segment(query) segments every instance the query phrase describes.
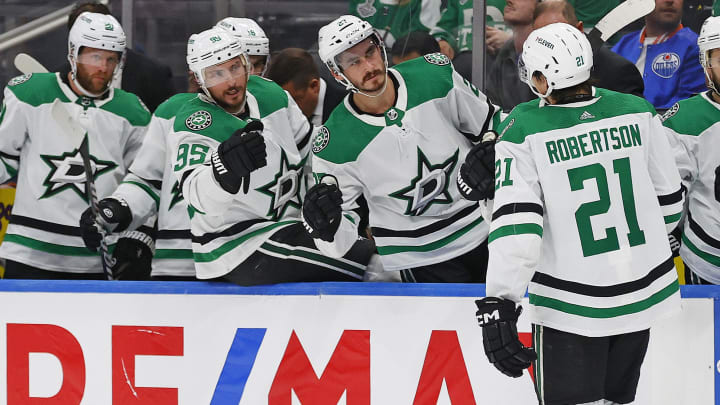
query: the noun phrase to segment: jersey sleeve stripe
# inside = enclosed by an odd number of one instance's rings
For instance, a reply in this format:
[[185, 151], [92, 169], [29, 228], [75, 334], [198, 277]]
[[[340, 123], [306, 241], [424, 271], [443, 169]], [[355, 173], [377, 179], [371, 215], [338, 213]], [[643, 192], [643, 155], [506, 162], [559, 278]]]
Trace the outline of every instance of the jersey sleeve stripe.
[[686, 234], [682, 234], [682, 244], [699, 257], [703, 260], [717, 267], [720, 267], [720, 257], [708, 253], [701, 250], [696, 246], [687, 238]]
[[216, 239], [236, 235], [241, 233], [253, 226], [260, 223], [267, 222], [268, 220], [264, 218], [255, 219], [239, 222], [219, 232], [207, 233], [200, 235], [195, 235], [191, 234], [192, 243], [206, 244]]
[[678, 222], [680, 219], [682, 214], [680, 211], [680, 213], [669, 215], [664, 217], [665, 224], [670, 224], [676, 222]]
[[675, 204], [682, 201], [683, 195], [683, 189], [681, 186], [677, 191], [670, 194], [658, 196], [658, 200], [661, 206], [665, 206]]
[[122, 183], [134, 185], [138, 187], [144, 191], [155, 201], [156, 207], [159, 206], [160, 201], [160, 197], [147, 185], [140, 182], [129, 180], [127, 180], [122, 182]]
[[9, 221], [13, 225], [19, 225], [31, 228], [49, 232], [63, 235], [80, 237], [81, 235], [80, 228], [71, 226], [54, 223], [34, 218], [12, 214]]
[[560, 279], [545, 273], [537, 272], [533, 275], [532, 282], [552, 288], [586, 296], [599, 297], [609, 297], [618, 296], [642, 290], [668, 273], [675, 270], [673, 259], [674, 258], [670, 257], [664, 261], [653, 269], [645, 276], [636, 280], [619, 284], [603, 286], [598, 286]]
[[688, 210], [688, 217], [689, 227], [692, 232], [703, 242], [708, 245], [716, 249], [720, 249], [720, 241], [707, 234], [705, 230], [693, 219], [692, 215]]
[[298, 222], [296, 221], [281, 221], [255, 230], [235, 239], [230, 240], [219, 247], [218, 248], [208, 252], [194, 252], [193, 256], [196, 263], [205, 263], [212, 262], [241, 245], [247, 240], [253, 237], [273, 230], [285, 226]]
[[17, 161], [19, 161], [19, 156], [12, 155], [2, 152], [0, 152], [0, 156], [3, 160], [6, 159]]
[[94, 252], [85, 247], [71, 246], [66, 246], [42, 241], [16, 234], [6, 234], [3, 243], [15, 243], [36, 250], [58, 255], [69, 256], [77, 256], [84, 257], [99, 256], [99, 252]]
[[297, 144], [298, 150], [302, 151], [308, 143], [311, 138], [315, 128], [311, 124], [310, 127], [307, 133]]
[[529, 294], [529, 300], [531, 305], [549, 308], [570, 314], [591, 318], [599, 318], [606, 319], [641, 312], [661, 302], [679, 291], [679, 286], [676, 278], [668, 285], [659, 291], [647, 298], [636, 302], [616, 307], [602, 308], [595, 308], [569, 303], [556, 299], [533, 294]]
[[476, 203], [465, 208], [448, 218], [433, 223], [424, 227], [412, 230], [394, 230], [385, 228], [375, 227], [372, 228], [372, 233], [374, 237], [398, 237], [417, 238], [432, 234], [447, 227], [452, 224], [472, 214], [476, 210], [480, 209]]
[[181, 230], [158, 230], [157, 235], [157, 239], [169, 240], [172, 239], [191, 239], [192, 235], [190, 229], [183, 229]]
[[543, 229], [541, 225], [529, 223], [523, 224], [517, 224], [502, 226], [490, 232], [488, 239], [488, 243], [492, 243], [493, 241], [503, 237], [515, 235], [528, 234], [534, 234], [542, 237]]
[[154, 254], [153, 259], [176, 259], [193, 260], [193, 253], [191, 249], [156, 249]]
[[518, 213], [535, 213], [543, 217], [544, 212], [543, 208], [540, 204], [532, 203], [511, 203], [505, 205], [494, 211], [492, 218], [493, 221], [503, 216]]
[[6, 170], [10, 177], [13, 177], [17, 175], [18, 171], [17, 169], [10, 165], [3, 159], [2, 158], [2, 162]]
[[490, 99], [486, 96], [486, 101], [488, 109], [488, 112], [484, 123], [480, 133], [476, 136], [476, 140], [474, 142], [481, 140], [483, 135], [487, 130], [491, 128], [493, 122], [493, 118], [495, 114], [495, 108]]
[[378, 243], [377, 250], [380, 255], [386, 255], [409, 252], [430, 252], [441, 248], [453, 242], [461, 237], [483, 222], [483, 218], [479, 217], [474, 221], [455, 232], [443, 238], [424, 245], [414, 246], [403, 246], [399, 245], [379, 246], [380, 242], [376, 241]]

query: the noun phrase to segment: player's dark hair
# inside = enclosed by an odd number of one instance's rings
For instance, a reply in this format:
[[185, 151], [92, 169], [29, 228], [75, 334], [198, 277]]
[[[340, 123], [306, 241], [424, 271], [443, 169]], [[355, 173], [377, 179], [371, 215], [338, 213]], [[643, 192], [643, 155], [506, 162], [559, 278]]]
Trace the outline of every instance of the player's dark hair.
[[438, 41], [426, 32], [420, 31], [414, 31], [396, 40], [391, 50], [391, 55], [397, 57], [402, 58], [406, 55], [412, 52], [416, 52], [421, 55], [440, 52]]
[[306, 88], [311, 80], [320, 78], [319, 71], [312, 57], [306, 50], [298, 48], [286, 48], [273, 55], [271, 59], [271, 63], [267, 72], [266, 77], [271, 80], [282, 86], [291, 81], [296, 89], [302, 89]]
[[549, 96], [556, 100], [558, 104], [564, 104], [579, 101], [592, 95], [592, 85], [590, 80], [587, 80], [579, 84], [567, 88], [559, 89], [554, 89]]
[[79, 15], [84, 12], [89, 12], [110, 15], [111, 13], [109, 9], [106, 5], [93, 1], [87, 2], [78, 3], [73, 7], [68, 16], [68, 25], [67, 23], [68, 30], [70, 29]]

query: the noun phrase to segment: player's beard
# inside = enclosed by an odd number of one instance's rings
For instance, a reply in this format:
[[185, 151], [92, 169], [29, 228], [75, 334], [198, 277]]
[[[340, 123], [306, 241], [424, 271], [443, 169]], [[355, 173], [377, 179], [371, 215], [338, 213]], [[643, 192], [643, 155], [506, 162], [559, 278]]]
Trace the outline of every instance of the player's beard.
[[[379, 69], [372, 72], [368, 72], [365, 76], [362, 81], [363, 86], [357, 86], [359, 90], [363, 93], [374, 95], [381, 93], [385, 87], [385, 83], [387, 79], [387, 72]], [[378, 84], [371, 87], [365, 87], [365, 83], [368, 81], [378, 77], [382, 80], [378, 80]]]
[[[223, 93], [223, 97], [216, 98], [215, 100], [220, 107], [229, 112], [235, 114], [241, 112], [244, 106], [246, 97], [245, 88], [243, 87], [235, 86], [224, 90]], [[228, 91], [233, 91], [231, 90], [235, 90], [242, 95], [239, 97], [237, 102], [233, 103], [226, 102], [224, 97]]]
[[[86, 90], [90, 93], [97, 94], [103, 93], [108, 89], [109, 83], [112, 79], [112, 73], [107, 76], [109, 77], [102, 77], [105, 76], [101, 73], [88, 74], [83, 68], [81, 64], [78, 64], [76, 78], [80, 85]], [[97, 84], [93, 79], [93, 76], [103, 78], [102, 83]]]

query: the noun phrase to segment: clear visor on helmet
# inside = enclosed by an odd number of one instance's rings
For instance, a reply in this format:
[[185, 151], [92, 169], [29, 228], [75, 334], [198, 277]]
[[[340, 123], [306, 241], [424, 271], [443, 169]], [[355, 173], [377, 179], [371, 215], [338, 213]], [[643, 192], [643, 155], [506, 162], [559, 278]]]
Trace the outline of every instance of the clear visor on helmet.
[[246, 67], [242, 56], [240, 55], [229, 60], [202, 69], [202, 75], [205, 87], [209, 88], [230, 81], [234, 81], [240, 79], [247, 79], [247, 74]]
[[715, 49], [710, 50], [705, 53], [706, 56], [705, 60], [707, 68], [708, 67], [720, 67], [720, 51], [715, 51]]
[[264, 72], [267, 65], [267, 61], [268, 57], [267, 55], [249, 55], [250, 65], [251, 63], [251, 69], [250, 74], [256, 75], [260, 75]]
[[385, 62], [385, 55], [380, 46], [374, 38], [371, 37], [364, 40], [358, 44], [336, 55], [334, 59], [336, 65], [344, 72], [352, 71], [358, 69], [366, 63], [379, 62], [379, 66], [382, 66]]
[[120, 62], [120, 55], [118, 52], [92, 48], [82, 48], [80, 53], [77, 59], [77, 63], [98, 67], [106, 66], [109, 70], [113, 70]]

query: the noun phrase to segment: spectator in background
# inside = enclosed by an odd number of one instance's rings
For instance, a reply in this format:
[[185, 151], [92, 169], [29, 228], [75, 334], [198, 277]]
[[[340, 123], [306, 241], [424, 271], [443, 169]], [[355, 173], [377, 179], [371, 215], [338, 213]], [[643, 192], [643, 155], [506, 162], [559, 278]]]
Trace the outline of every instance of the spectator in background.
[[612, 50], [634, 63], [643, 76], [645, 87], [644, 97], [654, 105], [656, 109], [663, 110], [670, 108], [676, 102], [689, 97], [704, 90], [705, 80], [698, 57], [699, 53], [697, 42], [698, 35], [681, 24], [683, 0], [656, 0], [656, 9], [645, 17], [645, 28], [622, 37]]
[[320, 77], [318, 68], [310, 54], [305, 50], [298, 48], [286, 48], [273, 56], [273, 62], [267, 72], [267, 78], [274, 81], [290, 94], [303, 113], [313, 125], [318, 126], [323, 124], [336, 106], [340, 103], [347, 92], [340, 91], [335, 87], [328, 86], [325, 80]]
[[435, 27], [440, 19], [441, 11], [441, 0], [349, 0], [350, 14], [357, 16], [369, 22], [373, 27], [377, 29], [386, 45], [391, 48], [397, 38], [404, 36], [413, 31], [421, 31], [428, 32]]
[[428, 54], [439, 52], [441, 52], [438, 42], [428, 33], [419, 31], [415, 31], [410, 33], [396, 41], [391, 50], [391, 60], [393, 65]]
[[528, 96], [530, 92], [527, 85], [519, 79], [517, 67], [518, 57], [524, 42], [533, 29], [533, 15], [537, 2], [536, 0], [507, 0], [504, 10], [505, 23], [512, 28], [513, 36], [500, 48], [494, 61], [488, 68], [486, 94], [496, 104], [501, 106], [504, 111], [508, 111], [521, 102], [529, 100]]
[[620, 0], [605, 0], [601, 1], [595, 0], [568, 0], [568, 3], [574, 8], [577, 19], [583, 22], [584, 26], [585, 32], [589, 32], [605, 15], [619, 5]]
[[[162, 65], [131, 49], [129, 43], [126, 52], [126, 57], [123, 70], [117, 75], [112, 84], [116, 88], [120, 88], [138, 96], [152, 113], [157, 106], [171, 96], [176, 93], [172, 81], [172, 72], [168, 66]], [[83, 12], [87, 11], [100, 14], [111, 15], [110, 11], [106, 5], [95, 2], [83, 2], [76, 5], [71, 11], [68, 17], [68, 31], [72, 27], [77, 17]], [[61, 75], [66, 75], [70, 70], [70, 65], [67, 63], [59, 69]]]
[[[631, 62], [607, 48], [601, 46], [594, 54], [594, 61], [590, 79], [592, 85], [619, 92], [637, 95], [643, 98], [644, 86], [642, 76]], [[552, 23], [560, 22], [572, 25], [583, 33], [584, 21], [579, 21], [571, 2], [564, 0], [546, 0], [536, 5], [533, 26], [536, 30]], [[529, 100], [535, 97], [530, 97]]]

